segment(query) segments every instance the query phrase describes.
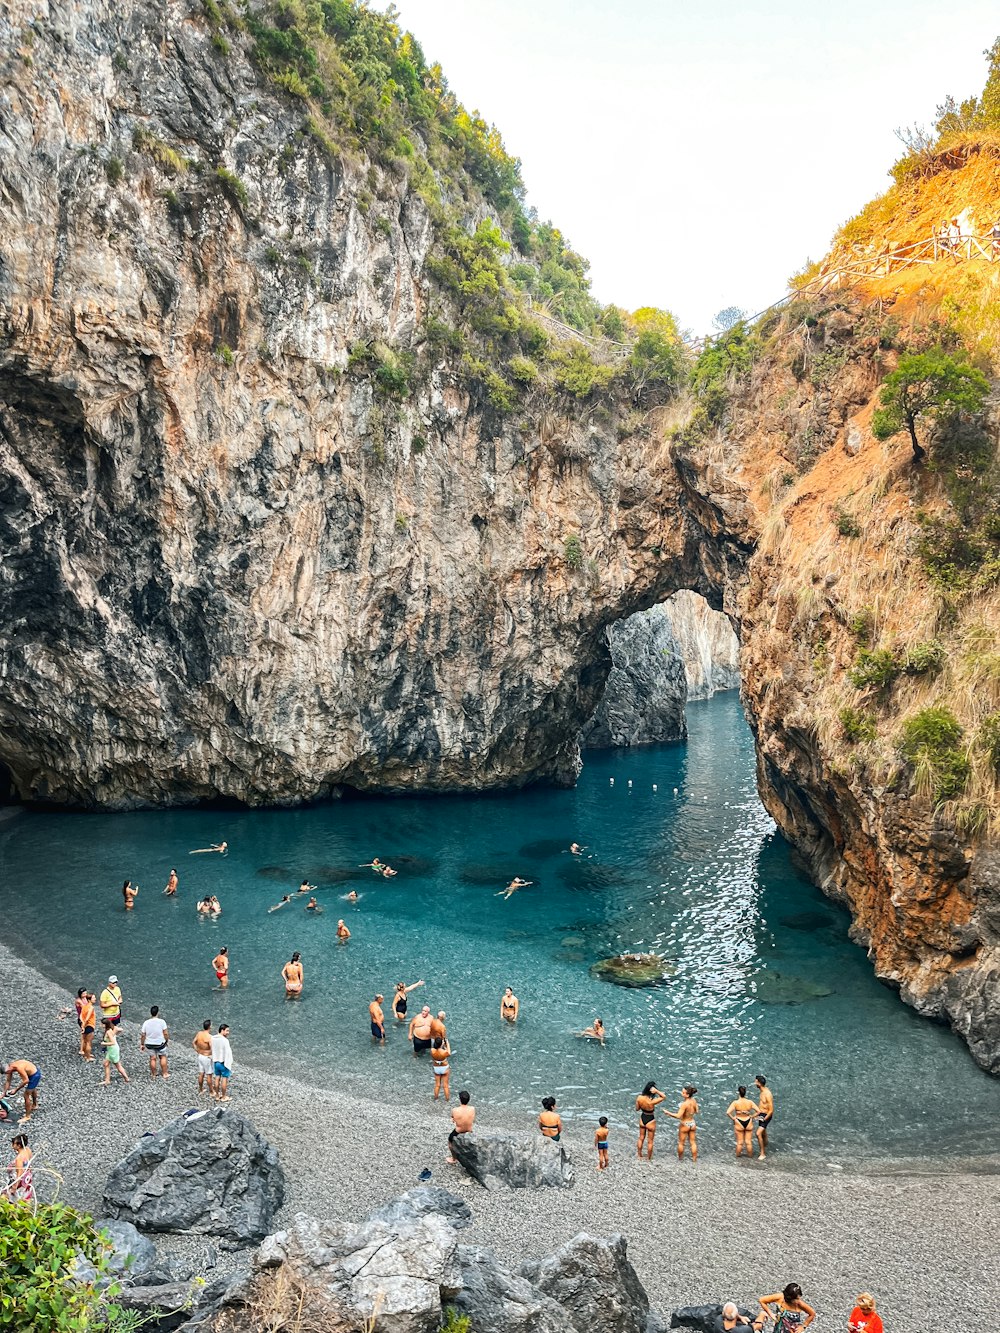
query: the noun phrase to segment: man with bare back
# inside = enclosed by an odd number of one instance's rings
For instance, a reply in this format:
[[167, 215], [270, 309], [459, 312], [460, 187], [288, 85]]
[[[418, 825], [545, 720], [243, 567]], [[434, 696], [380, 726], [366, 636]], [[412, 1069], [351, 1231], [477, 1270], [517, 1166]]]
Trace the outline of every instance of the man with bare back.
[[369, 1005], [370, 1020], [372, 1039], [379, 1044], [385, 1045], [384, 1012], [381, 1005], [385, 997], [381, 994], [377, 994], [375, 998]]

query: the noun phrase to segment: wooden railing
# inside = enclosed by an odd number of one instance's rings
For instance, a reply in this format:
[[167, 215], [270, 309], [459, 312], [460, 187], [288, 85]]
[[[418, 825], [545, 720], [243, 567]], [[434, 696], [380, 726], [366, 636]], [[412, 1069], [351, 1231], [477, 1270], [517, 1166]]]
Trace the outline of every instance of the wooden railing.
[[1000, 240], [989, 234], [983, 236], [961, 235], [954, 238], [945, 238], [938, 233], [926, 239], [895, 248], [886, 247], [875, 256], [857, 256], [857, 261], [839, 264], [798, 290], [802, 292], [821, 292], [831, 287], [840, 285], [848, 277], [866, 278], [887, 276], [895, 270], [920, 265], [932, 265], [943, 261], [966, 262], [981, 260], [991, 263], [1000, 262]]

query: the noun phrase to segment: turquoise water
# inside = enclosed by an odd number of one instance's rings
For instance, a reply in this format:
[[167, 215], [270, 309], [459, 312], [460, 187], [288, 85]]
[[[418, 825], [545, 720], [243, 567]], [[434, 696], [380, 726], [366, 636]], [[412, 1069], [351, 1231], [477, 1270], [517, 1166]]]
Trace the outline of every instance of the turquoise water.
[[[864, 953], [847, 941], [848, 918], [800, 875], [755, 794], [752, 743], [735, 693], [689, 707], [689, 744], [590, 754], [577, 788], [466, 798], [353, 800], [291, 812], [180, 811], [109, 816], [22, 813], [0, 827], [0, 907], [6, 940], [72, 989], [83, 983], [97, 990], [111, 971], [120, 977], [130, 1019], [158, 1001], [177, 1037], [176, 1061], [203, 1017], [230, 1020], [234, 1054], [404, 1103], [431, 1094], [429, 1065], [413, 1059], [399, 1029], [384, 1050], [370, 1046], [366, 1005], [378, 989], [391, 999], [394, 981], [428, 980], [410, 999], [447, 1010], [454, 1086], [470, 1086], [479, 1105], [534, 1109], [551, 1092], [563, 1113], [631, 1125], [633, 1097], [648, 1077], [673, 1094], [688, 1079], [699, 1087], [703, 1148], [730, 1146], [724, 1111], [739, 1084], [764, 1071], [777, 1096], [776, 1150], [839, 1157], [993, 1152], [1000, 1086], [979, 1070], [952, 1033], [918, 1018], [874, 979]], [[655, 989], [627, 990], [591, 977], [593, 962], [624, 950], [656, 951], [668, 960], [666, 981]], [[321, 916], [305, 912], [303, 898], [273, 915], [265, 910], [306, 877], [320, 888]], [[279, 971], [296, 948], [304, 958], [306, 985], [302, 1001], [285, 1002]], [[210, 961], [222, 943], [230, 946], [233, 982], [227, 994], [217, 991]], [[498, 1020], [499, 996], [507, 983], [520, 995], [523, 1017], [514, 1029]], [[599, 1015], [610, 1033], [605, 1049], [574, 1035]], [[198, 919], [194, 902], [209, 891], [223, 902], [219, 921]], [[389, 882], [357, 866], [375, 855], [399, 869]], [[126, 875], [141, 886], [136, 911], [125, 914], [120, 889]], [[515, 873], [535, 882], [506, 901], [495, 894]], [[190, 856], [189, 849], [226, 839], [228, 856]], [[161, 894], [172, 865], [181, 877], [176, 899]], [[346, 947], [334, 938], [339, 915], [353, 932]], [[565, 851], [573, 840], [588, 845], [584, 859]], [[341, 899], [350, 887], [362, 894], [356, 905]]]

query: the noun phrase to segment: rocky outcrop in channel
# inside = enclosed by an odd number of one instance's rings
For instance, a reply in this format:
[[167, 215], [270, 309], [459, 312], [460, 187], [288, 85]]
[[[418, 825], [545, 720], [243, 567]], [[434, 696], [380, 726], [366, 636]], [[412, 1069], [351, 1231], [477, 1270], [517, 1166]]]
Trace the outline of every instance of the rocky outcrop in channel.
[[664, 603], [663, 607], [685, 669], [688, 701], [706, 699], [719, 692], [738, 688], [740, 684], [739, 641], [728, 617], [710, 607], [702, 597], [690, 590], [680, 590]]
[[687, 733], [685, 710], [687, 693], [685, 667], [665, 606], [659, 605], [614, 624], [607, 633], [612, 666], [600, 704], [581, 734], [582, 747], [594, 749], [628, 746], [685, 739]]
[[[53, 0], [42, 9], [17, 0], [0, 14], [0, 59], [6, 99], [0, 142], [0, 760], [17, 797], [115, 809], [231, 797], [254, 805], [297, 802], [350, 787], [371, 790], [478, 790], [540, 779], [574, 780], [579, 730], [597, 705], [608, 668], [607, 626], [688, 586], [720, 603], [730, 582], [730, 550], [706, 543], [655, 422], [566, 395], [527, 394], [518, 413], [501, 415], [469, 381], [457, 353], [427, 342], [433, 220], [409, 176], [347, 154], [335, 161], [303, 126], [301, 104], [264, 84], [238, 32], [218, 44], [203, 13], [141, 0]], [[378, 343], [416, 357], [422, 367], [404, 401], [386, 401], [350, 350]], [[485, 214], [470, 184], [469, 226]]]

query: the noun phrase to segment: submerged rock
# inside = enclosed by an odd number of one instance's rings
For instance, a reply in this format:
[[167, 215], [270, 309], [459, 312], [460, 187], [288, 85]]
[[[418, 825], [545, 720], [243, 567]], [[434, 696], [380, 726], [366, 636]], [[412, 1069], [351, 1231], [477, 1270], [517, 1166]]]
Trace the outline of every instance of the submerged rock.
[[836, 923], [835, 919], [828, 913], [817, 911], [807, 911], [779, 918], [779, 925], [787, 929], [809, 933], [832, 928]]
[[591, 967], [591, 973], [598, 979], [626, 987], [635, 988], [654, 986], [662, 983], [668, 974], [668, 963], [662, 956], [650, 953], [625, 953], [601, 960]]
[[236, 1244], [248, 1244], [265, 1236], [284, 1197], [284, 1173], [275, 1150], [245, 1118], [232, 1110], [213, 1110], [179, 1117], [155, 1133], [144, 1136], [137, 1145], [110, 1173], [104, 1189], [104, 1207], [111, 1218], [128, 1221], [145, 1231], [214, 1234]]
[[525, 1140], [509, 1135], [485, 1135], [470, 1133], [457, 1135], [451, 1142], [453, 1154], [466, 1171], [486, 1189], [562, 1187], [573, 1186], [575, 1174], [568, 1152], [561, 1144], [539, 1134]]
[[774, 971], [767, 970], [754, 977], [751, 983], [752, 990], [757, 1000], [764, 1004], [783, 1005], [795, 1005], [827, 997], [834, 993], [830, 988], [803, 978], [791, 976]]

